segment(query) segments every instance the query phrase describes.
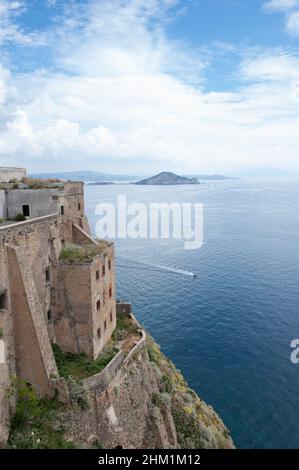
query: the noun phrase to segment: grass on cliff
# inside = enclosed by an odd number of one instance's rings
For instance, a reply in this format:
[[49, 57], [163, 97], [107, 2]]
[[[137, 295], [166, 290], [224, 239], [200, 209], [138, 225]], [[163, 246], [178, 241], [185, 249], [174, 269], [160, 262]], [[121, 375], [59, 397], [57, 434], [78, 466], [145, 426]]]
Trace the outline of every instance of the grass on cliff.
[[108, 345], [101, 353], [99, 357], [95, 360], [86, 356], [85, 354], [80, 354], [64, 353], [56, 343], [53, 347], [53, 351], [60, 376], [67, 378], [72, 376], [74, 379], [81, 380], [96, 374], [102, 371], [115, 356], [117, 354], [118, 350], [115, 345]]
[[39, 399], [34, 390], [28, 386], [25, 381], [16, 378], [11, 385], [10, 394], [17, 393], [18, 399], [14, 415], [12, 416], [10, 434], [6, 447], [12, 449], [68, 449], [75, 448], [74, 443], [67, 441], [64, 437], [64, 418], [63, 413], [64, 409], [64, 405], [60, 404], [56, 398], [51, 400]]
[[123, 316], [119, 317], [117, 317], [117, 322], [116, 327], [112, 335], [112, 339], [115, 341], [120, 341], [124, 339], [129, 335], [137, 335], [139, 330], [139, 326], [137, 325], [135, 321], [133, 321], [131, 317]]
[[229, 432], [219, 417], [212, 408], [200, 399], [196, 393], [189, 387], [181, 373], [177, 370], [172, 362], [164, 356], [159, 347], [149, 335], [147, 338], [147, 347], [149, 358], [159, 372], [157, 377], [159, 384], [159, 394], [154, 393], [152, 397], [152, 403], [159, 408], [163, 407], [166, 403], [170, 408], [174, 421], [180, 446], [185, 449], [226, 448], [231, 446], [229, 439]]
[[79, 261], [92, 261], [96, 255], [100, 255], [105, 253], [105, 251], [109, 245], [109, 243], [103, 240], [96, 243], [98, 244], [93, 244], [81, 246], [69, 243], [65, 245], [62, 249], [60, 253], [59, 259], [72, 262]]

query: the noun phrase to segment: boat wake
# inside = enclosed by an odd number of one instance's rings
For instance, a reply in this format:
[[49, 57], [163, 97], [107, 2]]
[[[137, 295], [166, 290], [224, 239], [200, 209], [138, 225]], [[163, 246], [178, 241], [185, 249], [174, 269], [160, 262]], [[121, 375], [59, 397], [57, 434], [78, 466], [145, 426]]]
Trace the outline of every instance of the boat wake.
[[[135, 261], [139, 264], [156, 271], [161, 272], [161, 271], [170, 272], [175, 274], [193, 277], [197, 277], [198, 276], [194, 273], [190, 271], [184, 270], [177, 268], [169, 266], [146, 262], [147, 261]], [[128, 257], [124, 256], [119, 256], [119, 258], [125, 259], [131, 261], [132, 263], [132, 259]], [[141, 267], [133, 266], [135, 267], [131, 267], [131, 269], [145, 269]], [[124, 266], [119, 265], [123, 268]]]

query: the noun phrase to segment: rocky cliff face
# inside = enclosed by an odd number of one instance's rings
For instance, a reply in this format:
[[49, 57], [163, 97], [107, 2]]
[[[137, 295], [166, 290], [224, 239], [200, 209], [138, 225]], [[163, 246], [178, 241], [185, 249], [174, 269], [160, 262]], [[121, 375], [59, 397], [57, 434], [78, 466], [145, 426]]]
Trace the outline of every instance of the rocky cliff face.
[[25, 382], [16, 380], [12, 385], [11, 393], [18, 391], [19, 398], [15, 413], [11, 420], [11, 431], [7, 446], [11, 448], [105, 448], [194, 449], [222, 449], [233, 448], [233, 443], [227, 429], [215, 411], [200, 399], [194, 391], [189, 388], [181, 374], [175, 367], [161, 352], [157, 344], [150, 337], [144, 336], [121, 364], [114, 360], [114, 366], [107, 367], [101, 381], [92, 378], [91, 382], [95, 387], [89, 388], [69, 377], [63, 403], [56, 398], [50, 400], [38, 399], [33, 389], [29, 388]]
[[146, 348], [130, 361], [114, 378], [104, 392], [91, 398], [91, 408], [86, 411], [78, 412], [73, 414], [69, 424], [67, 437], [70, 441], [99, 445], [104, 448], [183, 448], [187, 449], [196, 448], [233, 448], [233, 443], [230, 437], [229, 432], [222, 421], [212, 408], [208, 406], [189, 388], [181, 374], [177, 371], [174, 365], [163, 355], [155, 342], [148, 336]]

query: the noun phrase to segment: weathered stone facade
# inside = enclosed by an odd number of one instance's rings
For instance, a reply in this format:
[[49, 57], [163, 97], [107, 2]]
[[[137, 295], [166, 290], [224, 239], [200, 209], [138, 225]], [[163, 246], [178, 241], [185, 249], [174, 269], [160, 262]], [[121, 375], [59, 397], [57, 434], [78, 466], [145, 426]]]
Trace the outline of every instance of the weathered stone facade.
[[26, 169], [22, 168], [1, 167], [0, 167], [0, 183], [4, 182], [8, 182], [14, 180], [19, 180], [26, 176]]
[[[83, 352], [95, 359], [109, 340], [116, 324], [114, 265], [114, 249], [112, 244], [106, 244], [103, 253], [97, 254], [89, 261], [64, 261], [59, 259], [61, 251], [67, 242], [82, 245], [98, 244], [90, 236], [88, 222], [84, 214], [83, 183], [65, 183], [63, 189], [50, 190], [42, 189], [6, 190], [6, 207], [10, 214], [18, 213], [22, 203], [28, 203], [32, 212], [26, 221], [0, 225], [0, 448], [8, 437], [9, 421], [12, 410], [11, 403], [6, 394], [12, 376], [21, 377], [34, 388], [40, 396], [52, 396], [56, 390], [62, 389], [52, 349], [51, 343], [57, 343], [63, 351], [78, 353]], [[49, 210], [51, 215], [45, 215]], [[38, 214], [37, 218], [31, 217]]]

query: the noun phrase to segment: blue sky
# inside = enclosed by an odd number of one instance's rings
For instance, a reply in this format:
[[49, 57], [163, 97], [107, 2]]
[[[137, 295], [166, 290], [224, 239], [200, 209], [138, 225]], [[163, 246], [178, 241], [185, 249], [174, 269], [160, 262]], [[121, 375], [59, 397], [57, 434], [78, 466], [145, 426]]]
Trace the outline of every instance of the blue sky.
[[30, 171], [82, 169], [93, 169], [106, 172], [149, 174], [162, 170], [192, 173], [199, 172], [236, 172], [249, 168], [284, 168], [291, 171], [299, 171], [298, 153], [299, 91], [299, 0], [63, 0], [0, 0], [0, 165], [26, 165]]

